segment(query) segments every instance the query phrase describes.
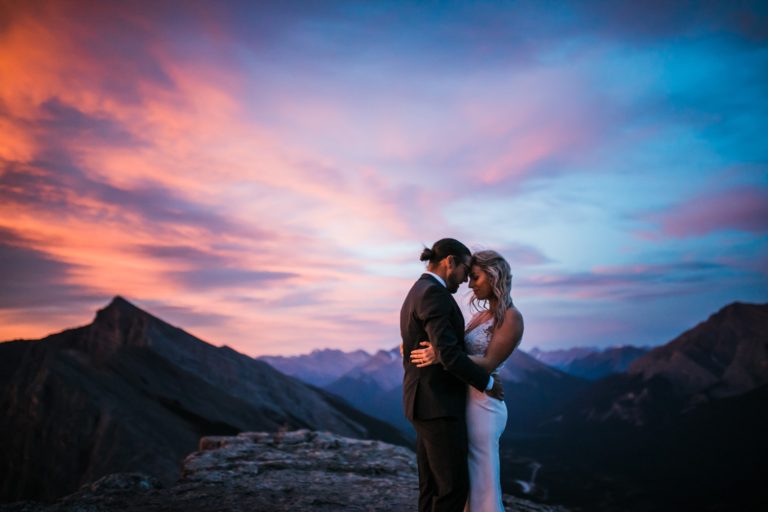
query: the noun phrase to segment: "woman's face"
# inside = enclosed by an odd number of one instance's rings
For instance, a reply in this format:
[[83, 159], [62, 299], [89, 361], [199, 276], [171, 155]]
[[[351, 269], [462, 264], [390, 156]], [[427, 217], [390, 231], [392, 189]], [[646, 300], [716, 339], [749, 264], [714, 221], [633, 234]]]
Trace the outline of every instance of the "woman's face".
[[488, 274], [476, 265], [472, 265], [469, 276], [469, 288], [472, 289], [477, 299], [482, 300], [489, 300], [492, 296], [492, 292], [490, 280]]

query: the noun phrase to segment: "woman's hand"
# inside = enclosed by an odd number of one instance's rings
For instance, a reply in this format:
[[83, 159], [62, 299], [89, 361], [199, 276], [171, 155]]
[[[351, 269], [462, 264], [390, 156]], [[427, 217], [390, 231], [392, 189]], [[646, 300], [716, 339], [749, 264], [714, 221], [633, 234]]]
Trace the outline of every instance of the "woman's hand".
[[428, 341], [423, 341], [419, 343], [419, 345], [426, 348], [416, 349], [410, 352], [411, 363], [420, 368], [428, 366], [433, 364], [437, 364], [437, 356], [432, 344]]

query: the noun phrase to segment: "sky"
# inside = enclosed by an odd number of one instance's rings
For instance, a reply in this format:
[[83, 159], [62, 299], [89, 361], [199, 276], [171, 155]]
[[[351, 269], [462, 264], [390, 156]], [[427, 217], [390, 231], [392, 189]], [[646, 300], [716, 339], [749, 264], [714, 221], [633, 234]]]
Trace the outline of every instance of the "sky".
[[[399, 344], [398, 312], [406, 292], [424, 269], [417, 256], [441, 237], [455, 237], [474, 249], [495, 249], [505, 256], [513, 269], [513, 296], [526, 321], [522, 349], [664, 344], [732, 301], [768, 303], [768, 8], [765, 2], [575, 1], [382, 2], [4, 1], [0, 1], [0, 340], [32, 339], [87, 323], [115, 294], [215, 345], [227, 345], [249, 355], [298, 354], [321, 348], [379, 350]], [[465, 284], [455, 296], [462, 305], [470, 298]]]

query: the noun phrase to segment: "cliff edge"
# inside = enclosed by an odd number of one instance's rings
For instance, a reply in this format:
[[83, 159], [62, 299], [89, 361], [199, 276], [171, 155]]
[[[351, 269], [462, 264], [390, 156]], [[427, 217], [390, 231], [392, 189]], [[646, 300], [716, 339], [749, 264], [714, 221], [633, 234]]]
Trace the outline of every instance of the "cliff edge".
[[[189, 512], [234, 511], [377, 511], [385, 512], [412, 511], [416, 509], [418, 489], [416, 458], [411, 450], [379, 441], [352, 439], [325, 432], [300, 430], [289, 432], [268, 433], [264, 432], [242, 433], [236, 436], [202, 437], [199, 449], [184, 459], [181, 478], [174, 484], [164, 488], [155, 478], [139, 473], [129, 473], [109, 475], [83, 487], [75, 493], [50, 504], [27, 502], [11, 504], [0, 509], [13, 512], [136, 511], [184, 510]], [[563, 507], [539, 504], [505, 495], [505, 509], [526, 512], [568, 512]]]

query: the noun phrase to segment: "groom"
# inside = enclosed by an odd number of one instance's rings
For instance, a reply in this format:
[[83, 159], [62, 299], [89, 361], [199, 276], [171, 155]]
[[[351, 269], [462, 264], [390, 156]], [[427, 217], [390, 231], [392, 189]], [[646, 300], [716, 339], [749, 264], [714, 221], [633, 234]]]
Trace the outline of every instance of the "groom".
[[[471, 361], [465, 353], [464, 334], [464, 318], [452, 295], [467, 279], [470, 268], [471, 253], [465, 245], [455, 239], [443, 238], [430, 249], [425, 248], [421, 256], [421, 261], [428, 261], [427, 271], [413, 285], [402, 306], [400, 317], [404, 369], [403, 394], [405, 415], [415, 428], [417, 435], [416, 447], [419, 476], [419, 512], [463, 511], [467, 499], [469, 484], [467, 461], [467, 439], [465, 415], [467, 384], [498, 398], [503, 396], [500, 382], [496, 382], [486, 371]], [[424, 340], [430, 341], [435, 349], [440, 364], [419, 368], [410, 363], [410, 354]]]

